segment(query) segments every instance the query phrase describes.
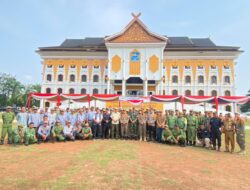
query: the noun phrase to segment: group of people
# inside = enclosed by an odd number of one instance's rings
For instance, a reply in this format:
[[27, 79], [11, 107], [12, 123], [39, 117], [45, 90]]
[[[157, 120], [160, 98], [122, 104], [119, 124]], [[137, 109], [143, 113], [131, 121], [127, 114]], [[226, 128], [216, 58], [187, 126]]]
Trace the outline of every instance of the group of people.
[[23, 144], [28, 145], [34, 143], [62, 141], [73, 141], [77, 139], [82, 140], [89, 139], [131, 139], [143, 141], [153, 141], [161, 143], [173, 144], [177, 144], [181, 146], [195, 146], [199, 145], [205, 148], [214, 150], [221, 151], [221, 134], [225, 133], [225, 151], [233, 153], [235, 149], [235, 134], [236, 140], [240, 148], [239, 154], [245, 154], [245, 128], [244, 121], [237, 112], [233, 118], [229, 113], [225, 115], [209, 112], [202, 113], [190, 110], [188, 114], [184, 109], [182, 113], [178, 110], [165, 110], [165, 112], [160, 111], [150, 108], [145, 110], [141, 109], [137, 110], [134, 107], [129, 110], [113, 108], [113, 109], [108, 108], [102, 109], [92, 107], [88, 108], [84, 107], [79, 109], [59, 109], [58, 107], [41, 109], [38, 111], [37, 107], [30, 108], [27, 112], [24, 106], [16, 117], [17, 123], [17, 127], [12, 129], [15, 116], [10, 107], [7, 107], [5, 112], [2, 115], [3, 124], [0, 144], [3, 144], [7, 133], [8, 133], [8, 144]]

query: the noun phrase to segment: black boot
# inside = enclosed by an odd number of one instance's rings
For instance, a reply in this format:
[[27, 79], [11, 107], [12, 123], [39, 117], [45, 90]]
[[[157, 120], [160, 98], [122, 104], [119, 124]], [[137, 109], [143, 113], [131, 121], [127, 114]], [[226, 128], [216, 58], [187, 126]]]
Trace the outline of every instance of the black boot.
[[189, 146], [192, 146], [192, 141], [189, 141]]
[[196, 146], [196, 141], [194, 141], [193, 144], [193, 146]]

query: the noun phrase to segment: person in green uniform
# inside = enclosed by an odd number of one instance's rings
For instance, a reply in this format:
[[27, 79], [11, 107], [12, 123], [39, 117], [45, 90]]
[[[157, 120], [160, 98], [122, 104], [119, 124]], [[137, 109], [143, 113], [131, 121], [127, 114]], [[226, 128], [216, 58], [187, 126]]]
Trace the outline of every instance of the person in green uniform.
[[23, 143], [24, 137], [24, 129], [23, 125], [18, 125], [18, 127], [13, 129], [12, 134], [12, 141], [14, 145], [19, 144], [17, 143], [21, 144]]
[[198, 125], [198, 120], [196, 116], [194, 115], [192, 110], [190, 110], [190, 114], [187, 117], [187, 125], [188, 137], [189, 145], [191, 145], [195, 146], [196, 144], [196, 137]]
[[166, 144], [170, 144], [174, 143], [174, 138], [172, 132], [168, 127], [169, 126], [166, 126], [162, 133], [162, 141], [168, 143]]
[[175, 125], [174, 129], [172, 130], [172, 134], [174, 138], [174, 141], [175, 143], [180, 145], [181, 146], [185, 146], [185, 142], [186, 138], [185, 132], [181, 129], [180, 129], [178, 125]]
[[129, 117], [130, 115], [130, 126], [129, 128], [130, 138], [135, 139], [139, 138], [138, 137], [138, 124], [137, 126], [138, 122], [137, 120], [138, 114], [135, 109], [134, 107], [132, 110], [132, 112], [131, 110]]
[[91, 128], [88, 123], [85, 123], [82, 129], [83, 139], [85, 140], [89, 140], [93, 138], [91, 137], [93, 137]]
[[178, 125], [180, 129], [184, 131], [185, 132], [187, 128], [187, 121], [185, 117], [183, 117], [183, 113], [179, 112], [179, 114], [176, 120], [176, 125]]
[[34, 123], [32, 122], [30, 123], [29, 124], [28, 128], [25, 129], [24, 136], [24, 141], [26, 146], [29, 146], [27, 145], [32, 144], [37, 143], [36, 132], [35, 128], [34, 127]]
[[175, 125], [176, 125], [176, 121], [177, 119], [175, 115], [174, 116], [174, 111], [172, 110], [168, 110], [170, 111], [169, 114], [168, 118], [167, 119], [167, 124], [170, 130], [173, 130]]
[[2, 127], [2, 131], [0, 145], [3, 145], [4, 144], [4, 140], [6, 136], [7, 132], [8, 134], [8, 144], [12, 144], [12, 129], [13, 121], [15, 117], [15, 115], [12, 111], [10, 106], [8, 106], [7, 105], [6, 112], [2, 114], [2, 120], [3, 122]]
[[55, 140], [60, 141], [65, 141], [65, 138], [63, 132], [64, 128], [62, 124], [61, 126], [60, 120], [57, 120], [55, 124], [52, 129], [52, 135]]

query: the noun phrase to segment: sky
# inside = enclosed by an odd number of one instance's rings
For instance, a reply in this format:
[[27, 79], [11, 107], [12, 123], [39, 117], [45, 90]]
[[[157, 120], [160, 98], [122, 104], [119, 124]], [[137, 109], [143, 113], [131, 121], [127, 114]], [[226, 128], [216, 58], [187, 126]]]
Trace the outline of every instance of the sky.
[[240, 46], [244, 53], [236, 60], [237, 64], [235, 68], [236, 74], [236, 95], [245, 95], [250, 88], [250, 25], [250, 0], [241, 0], [237, 1], [233, 0], [176, 0], [0, 0], [0, 72], [5, 72], [17, 77], [17, 79], [26, 84], [41, 83], [42, 74], [42, 66], [40, 57], [35, 51], [40, 47], [59, 45], [67, 38], [102, 37], [116, 33], [122, 30], [129, 22], [132, 18], [131, 13], [142, 13], [140, 18], [147, 26], [152, 31], [159, 34], [173, 36], [187, 36], [195, 38], [202, 37], [209, 37], [218, 45]]

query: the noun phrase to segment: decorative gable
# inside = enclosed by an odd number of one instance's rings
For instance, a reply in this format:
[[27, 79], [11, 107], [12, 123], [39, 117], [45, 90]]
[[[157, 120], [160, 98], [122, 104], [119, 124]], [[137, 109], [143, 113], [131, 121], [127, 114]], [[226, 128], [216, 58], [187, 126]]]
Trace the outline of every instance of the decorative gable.
[[117, 37], [110, 41], [108, 42], [115, 43], [153, 43], [162, 42], [162, 40], [151, 35], [150, 35], [137, 21], [133, 23], [122, 35]]
[[114, 35], [110, 36], [105, 39], [106, 42], [113, 43], [153, 43], [166, 42], [167, 40], [167, 38], [163, 36], [155, 34], [149, 31], [148, 29], [142, 22], [138, 17], [140, 16], [140, 12], [138, 15], [134, 15], [132, 12], [132, 16], [134, 17], [131, 21], [121, 32]]

